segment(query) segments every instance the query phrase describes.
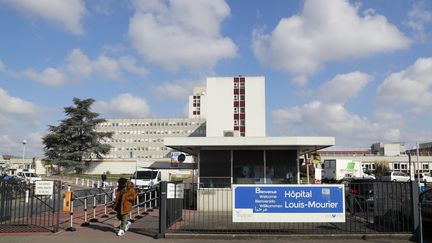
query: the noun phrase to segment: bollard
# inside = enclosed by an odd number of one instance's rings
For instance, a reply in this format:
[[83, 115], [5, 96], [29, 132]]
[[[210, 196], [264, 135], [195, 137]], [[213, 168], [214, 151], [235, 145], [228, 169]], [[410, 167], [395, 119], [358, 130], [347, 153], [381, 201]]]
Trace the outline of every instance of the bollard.
[[87, 197], [85, 197], [84, 200], [84, 222], [80, 225], [83, 226], [88, 226], [91, 224], [88, 222], [87, 211]]
[[109, 185], [110, 186], [112, 186], [112, 182], [110, 180]]
[[83, 177], [81, 180], [81, 186], [84, 186], [85, 182], [85, 179]]
[[149, 201], [149, 207], [148, 211], [151, 211], [149, 212], [153, 211], [153, 191], [150, 190], [149, 192], [150, 196]]
[[157, 194], [158, 190], [155, 190], [155, 207], [153, 208], [157, 208], [156, 209], [160, 207], [157, 205], [159, 205], [157, 199], [159, 198]]
[[96, 194], [94, 194], [93, 199], [93, 217], [94, 218], [90, 219], [90, 222], [98, 222], [98, 219], [96, 217]]
[[91, 180], [91, 184], [90, 184], [93, 189], [94, 186], [94, 180]]
[[[112, 194], [112, 202], [114, 202], [116, 197], [115, 192], [116, 192], [116, 188], [114, 188]], [[115, 214], [117, 213], [113, 210], [109, 213], [111, 214]]]
[[25, 191], [25, 203], [28, 203], [29, 201], [29, 191], [27, 188]]
[[87, 179], [87, 183], [86, 186], [89, 187], [90, 187], [90, 181], [91, 180]]
[[69, 193], [71, 191], [71, 187], [72, 186], [68, 185], [67, 190]]
[[74, 207], [74, 200], [72, 197], [71, 201], [70, 214], [70, 227], [66, 228], [66, 231], [75, 231], [77, 230], [73, 227], [73, 223]]
[[100, 188], [100, 182], [101, 181], [97, 180], [97, 188]]
[[108, 217], [107, 210], [107, 196], [105, 193], [104, 198], [104, 215], [100, 216], [103, 218], [107, 218]]
[[78, 184], [78, 180], [79, 180], [76, 176], [75, 184], [77, 185]]
[[144, 195], [144, 213], [147, 214], [148, 214], [147, 211], [147, 193], [145, 190]]
[[143, 217], [140, 215], [140, 205], [139, 196], [138, 194], [136, 199], [137, 203], [137, 216], [136, 214], [135, 219], [139, 219]]

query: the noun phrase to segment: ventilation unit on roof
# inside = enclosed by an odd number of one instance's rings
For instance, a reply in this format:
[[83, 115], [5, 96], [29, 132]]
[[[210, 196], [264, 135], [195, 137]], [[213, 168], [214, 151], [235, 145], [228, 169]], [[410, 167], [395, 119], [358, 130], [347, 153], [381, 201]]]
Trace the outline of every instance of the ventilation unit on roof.
[[240, 137], [240, 132], [238, 131], [229, 130], [225, 130], [224, 132], [223, 130], [223, 136], [226, 137]]

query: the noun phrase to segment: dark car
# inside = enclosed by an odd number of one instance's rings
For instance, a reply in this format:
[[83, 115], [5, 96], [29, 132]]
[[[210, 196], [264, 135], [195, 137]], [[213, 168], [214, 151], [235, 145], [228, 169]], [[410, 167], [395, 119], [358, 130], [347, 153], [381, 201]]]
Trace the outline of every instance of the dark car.
[[422, 210], [422, 218], [424, 225], [432, 226], [432, 189], [429, 189], [420, 194], [419, 199], [421, 204]]
[[352, 213], [359, 212], [366, 212], [374, 208], [374, 179], [362, 179], [350, 178], [346, 178], [339, 181], [338, 180], [338, 184], [345, 184], [345, 195], [347, 210]]

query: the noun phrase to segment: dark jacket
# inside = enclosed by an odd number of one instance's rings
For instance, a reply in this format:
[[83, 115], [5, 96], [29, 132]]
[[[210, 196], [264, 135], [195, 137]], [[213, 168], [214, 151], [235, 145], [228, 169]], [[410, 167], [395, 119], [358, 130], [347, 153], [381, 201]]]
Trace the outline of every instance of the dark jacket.
[[[128, 183], [125, 189], [122, 190], [122, 196], [121, 203], [119, 207], [120, 211], [116, 213], [118, 213], [122, 215], [126, 214], [132, 211], [133, 209], [133, 203], [136, 197], [136, 192], [132, 184]], [[121, 190], [116, 190], [116, 194], [115, 192], [116, 197], [114, 202], [113, 209], [116, 209], [119, 202]]]

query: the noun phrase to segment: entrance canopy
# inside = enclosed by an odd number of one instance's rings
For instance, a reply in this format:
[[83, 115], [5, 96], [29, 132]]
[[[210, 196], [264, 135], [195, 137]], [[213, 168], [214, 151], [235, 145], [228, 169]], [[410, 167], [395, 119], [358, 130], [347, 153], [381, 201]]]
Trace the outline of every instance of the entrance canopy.
[[271, 150], [297, 150], [300, 155], [335, 145], [335, 137], [168, 137], [164, 139], [164, 145], [178, 151], [185, 152], [192, 155], [198, 155], [200, 150], [220, 149], [224, 150], [237, 149], [248, 149]]

